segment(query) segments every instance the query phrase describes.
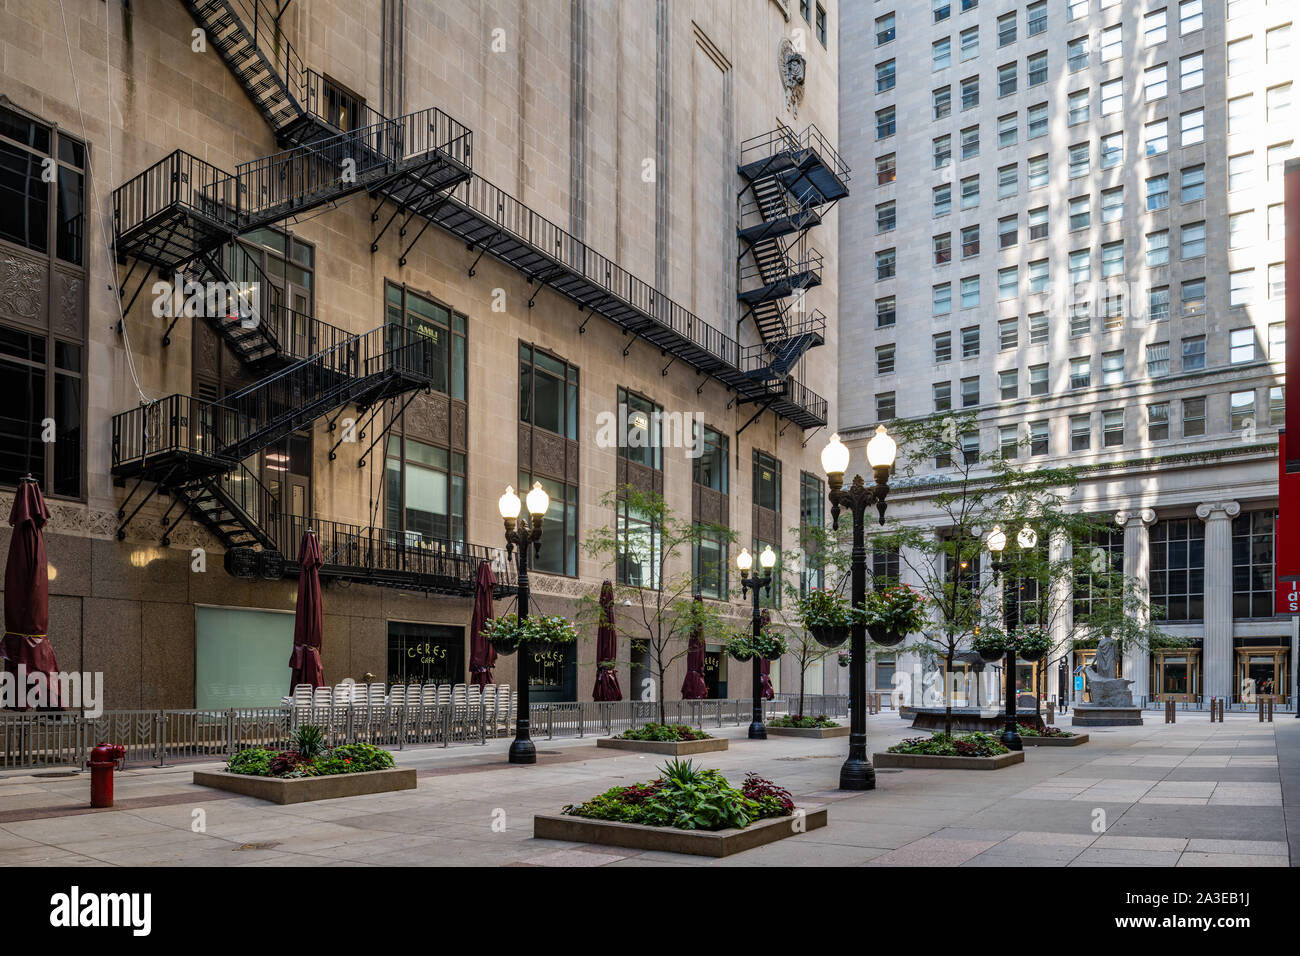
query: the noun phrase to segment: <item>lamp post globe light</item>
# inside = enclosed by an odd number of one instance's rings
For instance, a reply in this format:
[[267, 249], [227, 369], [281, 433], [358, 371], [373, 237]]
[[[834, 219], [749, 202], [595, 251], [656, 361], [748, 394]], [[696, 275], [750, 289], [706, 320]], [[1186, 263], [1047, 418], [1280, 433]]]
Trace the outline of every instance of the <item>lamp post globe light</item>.
[[[521, 500], [510, 485], [499, 499], [499, 511], [504, 522], [508, 558], [513, 555], [517, 563], [518, 601], [518, 616], [521, 621], [527, 619], [529, 612], [529, 550], [531, 546], [534, 557], [539, 555], [544, 519], [550, 503], [548, 493], [536, 482], [524, 499], [529, 515], [528, 519], [520, 519]], [[508, 762], [518, 764], [532, 764], [536, 762], [536, 750], [530, 735], [529, 676], [527, 671], [528, 647], [521, 646], [518, 658], [518, 711], [516, 721], [516, 735], [509, 749]]]
[[[1006, 535], [999, 526], [994, 526], [986, 541], [991, 556], [995, 582], [1001, 582], [1003, 588], [1002, 611], [1003, 628], [1009, 639], [1015, 618], [1011, 604], [1016, 589], [1005, 580], [1007, 564], [1003, 556], [1007, 541]], [[1003, 745], [1014, 752], [1024, 749], [1017, 729], [1015, 673], [1017, 653], [1013, 644], [1006, 648], [1005, 669], [1005, 727], [1000, 739]], [[1032, 549], [1037, 543], [1037, 534], [1030, 526], [1024, 526], [1017, 535], [1017, 544], [1023, 549]]]
[[[866, 595], [866, 559], [865, 536], [866, 509], [874, 505], [878, 511], [880, 524], [884, 523], [889, 476], [895, 461], [897, 446], [881, 424], [867, 446], [867, 458], [875, 478], [875, 485], [868, 489], [861, 475], [855, 475], [849, 489], [843, 489], [843, 480], [851, 459], [850, 451], [835, 433], [822, 452], [821, 460], [828, 479], [833, 529], [838, 530], [841, 507], [847, 507], [852, 516], [851, 589], [851, 605], [856, 608], [862, 604]], [[869, 790], [875, 787], [875, 772], [866, 754], [866, 626], [856, 615], [850, 633], [850, 714], [851, 720], [849, 754], [841, 768], [839, 788], [843, 790]]]
[[[768, 545], [759, 556], [759, 562], [763, 570], [761, 574], [752, 574], [753, 556], [744, 548], [735, 560], [741, 577], [742, 595], [748, 594], [752, 599], [752, 635], [755, 639], [760, 635], [762, 627], [760, 603], [760, 591], [766, 589], [769, 594], [775, 576], [773, 570], [776, 563], [776, 555]], [[762, 656], [756, 653], [752, 661], [753, 673], [753, 705], [751, 722], [748, 733], [749, 739], [763, 740], [767, 738], [762, 712]]]

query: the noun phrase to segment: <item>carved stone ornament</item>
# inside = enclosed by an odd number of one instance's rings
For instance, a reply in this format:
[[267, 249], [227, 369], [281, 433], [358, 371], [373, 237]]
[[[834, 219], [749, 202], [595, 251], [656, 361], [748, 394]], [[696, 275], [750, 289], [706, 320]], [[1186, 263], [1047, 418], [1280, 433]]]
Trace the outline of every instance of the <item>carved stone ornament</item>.
[[791, 112], [794, 119], [798, 118], [798, 105], [803, 99], [806, 68], [806, 58], [795, 49], [790, 37], [783, 37], [779, 47], [779, 67], [782, 83], [785, 93], [787, 109]]
[[40, 266], [12, 257], [5, 257], [0, 263], [0, 309], [18, 317], [29, 319], [36, 318], [42, 307], [42, 290], [45, 280], [45, 272]]

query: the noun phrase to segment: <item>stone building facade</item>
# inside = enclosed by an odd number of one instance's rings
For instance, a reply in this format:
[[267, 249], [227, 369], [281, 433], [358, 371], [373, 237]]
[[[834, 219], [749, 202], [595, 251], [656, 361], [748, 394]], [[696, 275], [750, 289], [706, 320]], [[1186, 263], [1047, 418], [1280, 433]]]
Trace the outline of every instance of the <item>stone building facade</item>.
[[[845, 12], [841, 123], [849, 163], [868, 172], [873, 194], [858, 193], [843, 218], [840, 432], [863, 442], [878, 421], [952, 411], [976, 413], [978, 430], [964, 437], [971, 452], [1015, 454], [1028, 467], [1072, 462], [1083, 470], [1074, 506], [1116, 518], [1111, 550], [1169, 613], [1164, 628], [1192, 646], [1127, 657], [1123, 669], [1140, 698], [1252, 700], [1258, 692], [1294, 696], [1295, 644], [1291, 622], [1273, 612], [1273, 530], [1277, 501], [1276, 438], [1284, 407], [1283, 168], [1294, 151], [1292, 8], [1263, 0], [1033, 0], [858, 4]], [[1048, 663], [1049, 695], [1074, 694], [1083, 654]], [[898, 494], [896, 512], [922, 524], [932, 520], [923, 497]]]
[[[722, 445], [709, 499], [736, 536], [716, 598], [738, 601], [734, 554], [761, 543], [796, 548], [803, 490], [819, 473], [817, 431], [836, 403], [838, 213], [830, 203], [817, 231], [821, 283], [806, 298], [827, 316], [822, 345], [779, 371], [774, 401], [756, 400], [737, 358], [765, 343], [741, 306], [747, 250], [737, 235], [746, 181], [737, 173], [744, 142], [786, 126], [796, 138], [813, 125], [829, 145], [838, 139], [838, 3], [805, 11], [782, 0], [736, 0], [712, 4], [562, 0], [495, 4], [410, 0], [299, 4], [235, 0], [233, 24], [206, 2], [68, 0], [0, 12], [0, 135], [6, 203], [30, 188], [47, 225], [6, 213], [0, 240], [0, 329], [12, 412], [3, 424], [3, 487], [32, 471], [50, 502], [51, 640], [65, 669], [104, 671], [110, 709], [253, 704], [287, 691], [288, 665], [277, 663], [295, 602], [296, 580], [233, 576], [223, 569], [228, 542], [195, 518], [207, 499], [152, 493], [164, 481], [128, 452], [136, 426], [148, 444], [212, 416], [200, 409], [262, 387], [275, 368], [251, 365], [219, 324], [152, 314], [167, 244], [205, 218], [221, 221], [241, 247], [213, 252], [216, 272], [250, 261], [290, 340], [311, 328], [307, 347], [281, 341], [283, 372], [326, 344], [383, 328], [424, 328], [447, 371], [432, 387], [383, 396], [374, 408], [332, 407], [210, 479], [224, 495], [269, 493], [264, 523], [291, 564], [303, 525], [334, 530], [322, 549], [340, 564], [356, 541], [378, 542], [413, 562], [385, 584], [334, 574], [325, 588], [324, 666], [327, 680], [426, 676], [402, 670], [401, 659], [432, 658], [440, 680], [465, 681], [471, 599], [421, 575], [441, 557], [477, 547], [503, 570], [497, 500], [507, 485], [544, 477], [553, 493], [543, 568], [532, 575], [534, 611], [566, 614], [619, 570], [583, 552], [586, 534], [617, 519], [601, 498], [629, 476], [626, 451], [598, 441], [599, 424], [630, 396], [673, 416], [697, 415]], [[558, 269], [529, 271], [503, 258], [504, 240], [469, 243], [446, 224], [457, 201], [556, 263], [602, 262], [621, 283], [609, 303], [583, 309]], [[321, 169], [301, 152], [334, 144], [379, 117], [355, 159], [368, 188], [316, 197], [271, 222], [255, 219], [271, 195], [311, 196], [285, 179]], [[367, 171], [400, 130], [403, 147], [424, 136], [471, 172], [446, 205], [393, 190], [429, 187], [430, 166], [387, 180]], [[181, 157], [162, 190], [220, 193], [244, 218], [232, 229], [220, 202], [184, 209], [179, 233], [158, 229], [124, 255], [124, 236], [148, 233], [136, 211], [167, 198], [124, 190], [174, 154]], [[682, 447], [667, 447], [646, 480], [682, 516], [700, 500], [697, 464]], [[553, 663], [533, 699], [589, 699], [596, 669], [594, 640], [586, 634], [571, 657]], [[732, 698], [750, 693], [749, 674], [711, 647], [715, 689]], [[783, 39], [804, 52], [797, 103], [784, 82]], [[618, 666], [625, 691], [639, 683], [627, 630], [621, 633]], [[524, 420], [520, 392], [526, 376], [549, 376], [525, 404], [562, 418]], [[774, 670], [779, 689], [798, 683], [789, 660]], [[667, 697], [676, 698], [685, 661], [669, 669]], [[501, 658], [495, 680], [514, 684], [514, 659]], [[191, 414], [157, 411], [178, 394]], [[36, 175], [44, 164], [63, 170], [53, 183]], [[55, 442], [39, 440], [45, 420], [55, 420]], [[771, 499], [756, 507], [755, 481]]]

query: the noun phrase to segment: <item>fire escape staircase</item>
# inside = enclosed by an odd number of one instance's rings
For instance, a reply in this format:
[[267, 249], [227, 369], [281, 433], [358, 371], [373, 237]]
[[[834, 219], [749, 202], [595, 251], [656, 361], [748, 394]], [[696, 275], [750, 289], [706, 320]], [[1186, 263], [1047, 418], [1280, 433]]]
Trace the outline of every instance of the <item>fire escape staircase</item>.
[[[783, 390], [790, 374], [807, 350], [824, 343], [825, 315], [819, 311], [806, 313], [804, 293], [822, 282], [822, 256], [807, 245], [807, 233], [822, 222], [825, 212], [848, 192], [849, 169], [813, 125], [800, 134], [781, 124], [774, 130], [742, 143], [738, 171], [745, 184], [738, 199], [740, 251], [738, 273], [738, 298], [745, 308], [738, 323], [752, 318], [761, 343], [741, 349], [749, 376], [772, 390]], [[796, 392], [800, 386], [795, 381], [788, 388]]]

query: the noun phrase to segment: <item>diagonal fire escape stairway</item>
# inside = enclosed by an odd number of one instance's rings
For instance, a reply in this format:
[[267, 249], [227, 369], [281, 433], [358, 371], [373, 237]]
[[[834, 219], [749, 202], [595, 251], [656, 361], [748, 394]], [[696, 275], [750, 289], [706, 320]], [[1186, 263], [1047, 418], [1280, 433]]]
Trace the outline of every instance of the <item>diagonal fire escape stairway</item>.
[[175, 496], [167, 517], [169, 532], [187, 511], [203, 524], [228, 548], [255, 544], [292, 553], [295, 542], [282, 535], [275, 498], [242, 462], [328, 413], [352, 403], [363, 410], [393, 397], [410, 396], [433, 385], [432, 342], [417, 332], [387, 325], [350, 337], [217, 402], [205, 402], [179, 393], [113, 417], [112, 473], [119, 478], [136, 478], [136, 487], [127, 498], [129, 503], [144, 482], [154, 485], [118, 529], [118, 538], [155, 490]]
[[808, 231], [822, 222], [826, 209], [847, 194], [848, 169], [813, 125], [800, 134], [783, 125], [743, 143], [738, 171], [746, 185], [742, 191], [738, 235], [741, 242], [740, 260], [752, 260], [739, 269], [738, 299], [746, 306], [739, 322], [752, 317], [762, 344], [745, 348], [751, 376], [775, 390], [799, 387], [788, 376], [806, 351], [824, 343], [825, 315], [817, 310], [810, 314], [803, 313], [803, 292], [821, 283], [822, 256], [805, 245]]

